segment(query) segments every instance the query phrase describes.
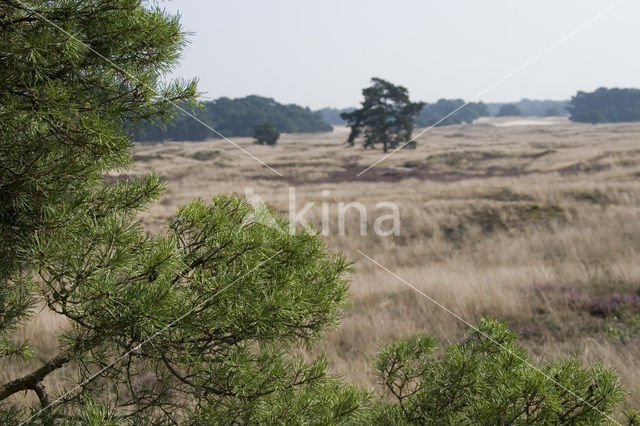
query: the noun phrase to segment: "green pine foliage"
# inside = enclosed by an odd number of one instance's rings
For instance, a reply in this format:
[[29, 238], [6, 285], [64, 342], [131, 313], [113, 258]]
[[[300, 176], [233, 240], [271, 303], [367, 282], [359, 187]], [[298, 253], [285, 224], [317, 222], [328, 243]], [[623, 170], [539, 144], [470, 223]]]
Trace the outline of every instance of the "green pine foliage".
[[[122, 128], [122, 121], [150, 117], [169, 118], [174, 108], [169, 102], [176, 100], [192, 102], [195, 91], [194, 81], [161, 85], [161, 77], [176, 61], [185, 40], [178, 20], [157, 9], [144, 9], [135, 1], [114, 1], [107, 6], [87, 1], [38, 1], [29, 2], [40, 16], [26, 10], [18, 2], [2, 1], [0, 16], [0, 48], [2, 52], [0, 71], [0, 132], [3, 136], [0, 154], [0, 230], [2, 238], [0, 246], [0, 279], [4, 282], [11, 273], [28, 261], [22, 250], [29, 245], [33, 232], [43, 227], [56, 227], [57, 209], [74, 207], [93, 208], [89, 192], [108, 170], [124, 167], [131, 162], [129, 139]], [[111, 61], [113, 65], [87, 49], [83, 42]], [[68, 35], [46, 22], [44, 18], [63, 28]]]
[[379, 380], [392, 398], [391, 402], [380, 402], [375, 409], [373, 416], [377, 424], [493, 424], [497, 425], [554, 424], [603, 424], [611, 422], [608, 416], [622, 399], [623, 392], [614, 373], [598, 364], [583, 369], [576, 360], [559, 360], [534, 368], [526, 350], [518, 345], [515, 335], [501, 322], [486, 318], [466, 334], [461, 342], [452, 344], [439, 353], [435, 339], [427, 335], [417, 335], [382, 348], [375, 359], [374, 366]]
[[[0, 128], [3, 134], [0, 150], [0, 218], [2, 261], [0, 272], [0, 356], [3, 364], [21, 357], [41, 359], [28, 374], [0, 384], [0, 416], [7, 425], [45, 409], [32, 421], [54, 423], [144, 424], [194, 421], [199, 418], [256, 421], [280, 415], [294, 419], [303, 415], [311, 397], [316, 402], [315, 412], [337, 420], [352, 416], [368, 394], [327, 376], [323, 358], [304, 363], [293, 350], [317, 341], [327, 327], [335, 326], [347, 299], [346, 274], [349, 266], [343, 257], [329, 253], [318, 238], [305, 232], [290, 234], [281, 218], [279, 230], [246, 221], [253, 209], [238, 196], [216, 196], [208, 204], [198, 199], [180, 210], [162, 234], [148, 235], [137, 221], [141, 212], [164, 193], [164, 181], [155, 175], [113, 183], [103, 175], [130, 167], [132, 146], [126, 129], [135, 121], [175, 119], [175, 103], [196, 107], [194, 82], [161, 83], [184, 47], [184, 34], [176, 18], [151, 5], [129, 0], [108, 2], [78, 1], [32, 1], [33, 11], [13, 1], [1, 1]], [[28, 342], [14, 339], [16, 327], [31, 320], [33, 312], [43, 306], [68, 320], [69, 326], [59, 334], [59, 353], [35, 355]], [[64, 368], [69, 379], [52, 388], [43, 386], [52, 372]], [[22, 399], [29, 391], [36, 394], [40, 402], [31, 412]], [[297, 400], [298, 412], [286, 412], [296, 406], [273, 405], [276, 400]], [[47, 19], [73, 35], [64, 34]]]
[[[167, 232], [156, 236], [145, 235], [133, 214], [114, 213], [99, 218], [75, 215], [67, 226], [46, 238], [39, 238], [32, 252], [40, 265], [37, 269], [50, 308], [73, 321], [74, 328], [63, 335], [65, 345], [56, 359], [63, 363], [72, 362], [80, 368], [79, 381], [84, 381], [122, 355], [127, 356], [83, 388], [82, 397], [105, 403], [114, 395], [123, 398], [115, 413], [130, 409], [137, 413], [131, 420], [146, 423], [162, 419], [166, 410], [182, 420], [205, 415], [226, 420], [242, 414], [248, 420], [274, 414], [265, 411], [270, 405], [264, 399], [282, 398], [281, 392], [293, 393], [308, 386], [325, 386], [325, 362], [321, 360], [307, 364], [291, 354], [296, 346], [313, 344], [327, 327], [335, 326], [347, 299], [346, 274], [349, 266], [343, 257], [329, 254], [320, 239], [304, 231], [293, 235], [283, 231], [288, 224], [278, 218], [278, 228], [245, 221], [253, 208], [236, 195], [215, 196], [209, 204], [197, 199], [182, 208], [169, 224]], [[72, 415], [75, 407], [63, 407], [56, 412]]]

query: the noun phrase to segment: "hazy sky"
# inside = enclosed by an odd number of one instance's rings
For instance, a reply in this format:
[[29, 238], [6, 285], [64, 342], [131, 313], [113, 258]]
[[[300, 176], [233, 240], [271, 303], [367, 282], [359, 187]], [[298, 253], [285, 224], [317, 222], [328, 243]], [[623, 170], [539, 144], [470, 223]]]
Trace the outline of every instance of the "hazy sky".
[[[180, 11], [185, 29], [194, 33], [175, 76], [200, 78], [200, 89], [213, 99], [222, 96], [237, 97], [253, 94], [272, 97], [281, 102], [298, 104], [314, 108], [355, 106], [361, 101], [361, 90], [374, 75], [408, 87], [413, 99], [431, 102], [443, 97], [470, 99], [499, 79], [611, 5], [616, 0], [395, 0], [321, 0], [254, 0], [175, 0], [164, 4], [169, 11]], [[512, 101], [526, 97], [536, 99], [567, 99], [578, 90], [592, 90], [600, 86], [640, 87], [640, 0], [627, 0], [480, 98], [485, 101]]]

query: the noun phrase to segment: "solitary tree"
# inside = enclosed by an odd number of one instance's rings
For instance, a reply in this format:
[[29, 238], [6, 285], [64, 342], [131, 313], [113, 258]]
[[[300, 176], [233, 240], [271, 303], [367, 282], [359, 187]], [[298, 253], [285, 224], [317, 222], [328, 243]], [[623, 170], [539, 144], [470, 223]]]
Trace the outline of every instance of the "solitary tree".
[[497, 117], [510, 116], [521, 116], [522, 114], [519, 108], [514, 104], [506, 104], [502, 106], [498, 112]]
[[382, 144], [384, 153], [385, 152], [411, 140], [411, 136], [413, 129], [413, 117], [420, 112], [424, 105], [424, 102], [411, 102], [406, 88], [394, 85], [380, 78], [372, 78], [372, 86], [361, 90], [364, 98], [361, 108], [351, 112], [345, 112], [340, 115], [351, 129], [348, 141], [351, 145], [364, 130], [364, 148], [374, 148], [376, 144]]
[[278, 132], [270, 121], [265, 121], [265, 122], [258, 124], [254, 127], [254, 132], [253, 136], [257, 143], [261, 145], [275, 145], [281, 133]]

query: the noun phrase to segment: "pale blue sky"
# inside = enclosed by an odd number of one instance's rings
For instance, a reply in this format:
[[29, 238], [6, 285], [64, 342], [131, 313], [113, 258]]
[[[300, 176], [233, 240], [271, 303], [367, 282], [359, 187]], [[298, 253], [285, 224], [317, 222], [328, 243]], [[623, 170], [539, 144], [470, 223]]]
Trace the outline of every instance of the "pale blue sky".
[[[356, 106], [361, 99], [361, 90], [373, 75], [406, 86], [414, 99], [432, 102], [442, 97], [469, 99], [612, 4], [616, 0], [439, 0], [341, 0], [306, 1], [302, 0], [174, 0], [164, 4], [169, 11], [180, 11], [185, 29], [194, 32], [181, 64], [173, 75], [183, 77], [200, 77], [200, 89], [213, 99], [222, 96], [237, 97], [254, 94], [272, 97], [281, 102], [298, 104], [315, 108]], [[484, 101], [512, 101], [526, 97], [536, 99], [567, 99], [578, 90], [592, 90], [598, 87], [640, 87], [640, 0], [626, 0], [602, 17], [482, 97]]]

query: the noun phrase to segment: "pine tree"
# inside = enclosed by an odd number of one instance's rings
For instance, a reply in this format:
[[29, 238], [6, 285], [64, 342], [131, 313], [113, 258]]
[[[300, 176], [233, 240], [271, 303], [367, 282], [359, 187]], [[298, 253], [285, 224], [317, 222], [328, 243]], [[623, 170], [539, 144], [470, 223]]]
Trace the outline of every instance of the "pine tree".
[[[327, 376], [323, 357], [306, 363], [293, 354], [296, 346], [314, 343], [326, 328], [336, 324], [347, 297], [346, 275], [349, 265], [343, 257], [329, 253], [318, 238], [305, 232], [293, 234], [246, 221], [252, 208], [237, 196], [218, 195], [207, 203], [199, 199], [181, 208], [163, 233], [148, 235], [138, 221], [140, 213], [164, 192], [164, 183], [156, 174], [117, 182], [104, 178], [107, 173], [130, 167], [132, 146], [127, 130], [139, 120], [165, 120], [175, 115], [174, 101], [186, 107], [195, 105], [195, 82], [160, 83], [166, 71], [174, 65], [185, 42], [179, 21], [160, 9], [134, 0], [99, 2], [88, 0], [31, 1], [28, 7], [19, 0], [2, 0], [0, 12], [0, 193], [1, 264], [0, 275], [0, 355], [3, 363], [16, 359], [31, 360], [32, 371], [0, 384], [0, 424], [10, 424], [26, 419], [48, 423], [93, 421], [138, 424], [209, 421], [214, 423], [294, 421], [305, 413], [314, 413], [331, 423], [354, 414], [368, 394]], [[32, 321], [40, 308], [52, 311], [68, 325], [60, 332], [58, 353], [34, 353], [28, 342], [14, 339], [17, 326]], [[29, 413], [28, 394], [37, 394], [40, 404]], [[52, 383], [51, 374], [61, 369], [68, 381]], [[289, 229], [280, 218], [280, 228]]]
[[378, 144], [382, 144], [384, 153], [402, 144], [409, 144], [413, 128], [413, 117], [420, 112], [425, 104], [421, 102], [410, 102], [408, 90], [402, 86], [398, 86], [379, 78], [372, 78], [372, 85], [362, 90], [363, 99], [361, 108], [351, 112], [345, 112], [340, 115], [342, 119], [347, 121], [351, 131], [347, 141], [352, 144], [364, 130], [364, 148], [373, 147]]

